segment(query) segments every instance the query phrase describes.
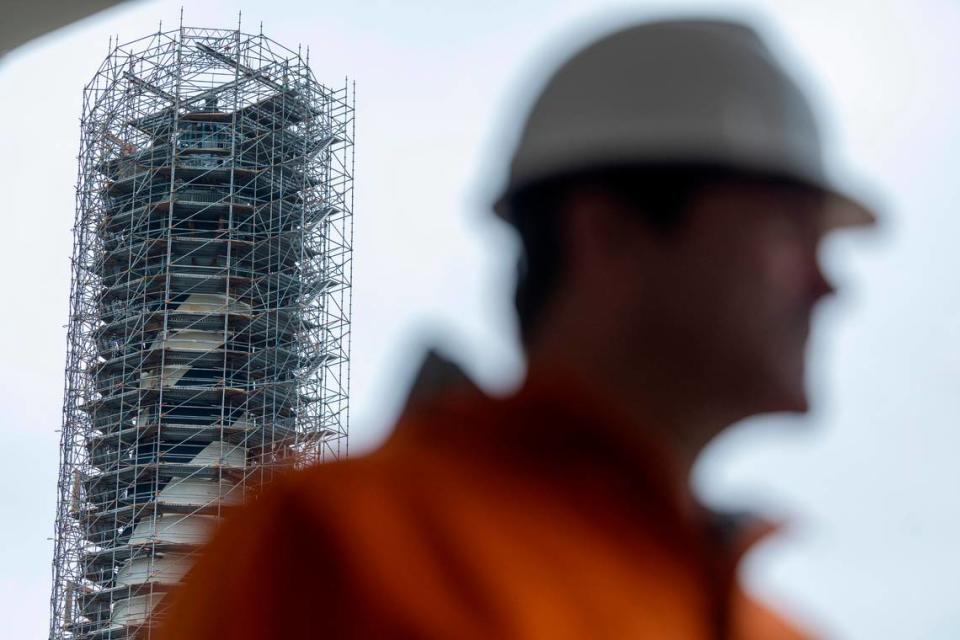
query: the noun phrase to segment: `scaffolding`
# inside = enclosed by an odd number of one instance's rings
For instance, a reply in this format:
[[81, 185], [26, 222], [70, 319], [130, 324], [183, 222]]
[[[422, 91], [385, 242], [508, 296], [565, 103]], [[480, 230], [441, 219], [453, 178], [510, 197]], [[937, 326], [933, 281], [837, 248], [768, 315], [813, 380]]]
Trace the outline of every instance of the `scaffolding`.
[[309, 53], [287, 49], [260, 33], [180, 27], [112, 48], [83, 95], [76, 212], [49, 638], [91, 639], [146, 638], [164, 611], [164, 594], [181, 579], [211, 526], [231, 507], [255, 493], [284, 467], [346, 456], [348, 414], [354, 105], [351, 85], [336, 89], [318, 83], [309, 67]]

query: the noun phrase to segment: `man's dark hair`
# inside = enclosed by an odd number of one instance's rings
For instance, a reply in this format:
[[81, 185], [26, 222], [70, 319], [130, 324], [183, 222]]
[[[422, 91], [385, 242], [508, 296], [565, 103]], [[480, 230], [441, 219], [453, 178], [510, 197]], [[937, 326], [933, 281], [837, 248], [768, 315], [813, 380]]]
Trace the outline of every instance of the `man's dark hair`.
[[759, 175], [712, 165], [654, 165], [609, 167], [561, 175], [536, 182], [517, 191], [508, 201], [512, 221], [521, 239], [523, 250], [519, 265], [515, 301], [523, 344], [528, 344], [539, 326], [546, 306], [563, 277], [566, 263], [563, 246], [566, 202], [573, 193], [585, 188], [602, 190], [627, 205], [624, 209], [657, 231], [667, 234], [683, 224], [686, 211], [697, 194], [706, 186], [722, 182], [743, 181], [788, 184], [795, 182], [785, 178]]

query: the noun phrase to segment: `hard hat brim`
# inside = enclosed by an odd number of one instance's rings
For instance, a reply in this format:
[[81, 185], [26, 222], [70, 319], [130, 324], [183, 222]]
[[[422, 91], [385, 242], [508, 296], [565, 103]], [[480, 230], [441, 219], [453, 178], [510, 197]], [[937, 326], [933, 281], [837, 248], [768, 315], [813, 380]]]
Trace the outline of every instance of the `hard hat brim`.
[[[873, 210], [854, 197], [833, 186], [806, 179], [792, 177], [799, 183], [823, 195], [823, 232], [841, 229], [864, 227], [871, 227], [877, 224], [877, 216]], [[509, 188], [493, 203], [493, 210], [500, 219], [510, 224], [514, 224], [514, 213], [511, 203], [518, 189]]]
[[872, 210], [855, 198], [835, 189], [826, 188], [822, 190], [826, 197], [824, 216], [824, 231], [828, 231], [845, 228], [868, 227], [876, 225], [878, 216]]

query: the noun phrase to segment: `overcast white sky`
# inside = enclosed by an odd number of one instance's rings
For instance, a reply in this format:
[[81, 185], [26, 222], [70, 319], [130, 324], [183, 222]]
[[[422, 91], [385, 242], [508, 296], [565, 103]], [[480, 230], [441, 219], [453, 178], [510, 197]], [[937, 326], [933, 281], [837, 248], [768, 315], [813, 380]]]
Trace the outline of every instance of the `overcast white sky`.
[[[762, 27], [797, 70], [821, 106], [838, 173], [884, 206], [885, 228], [877, 238], [836, 238], [825, 247], [824, 258], [842, 293], [821, 312], [811, 356], [815, 409], [807, 418], [765, 418], [739, 428], [714, 445], [696, 472], [701, 493], [716, 504], [756, 506], [790, 517], [792, 530], [754, 552], [745, 565], [746, 580], [769, 599], [816, 622], [832, 638], [960, 639], [960, 308], [960, 214], [960, 83], [960, 4], [954, 1], [860, 2], [773, 0], [730, 4], [671, 2], [716, 14], [746, 17]], [[233, 2], [185, 1], [185, 22], [191, 26], [233, 27], [242, 8], [244, 25], [290, 46], [309, 45], [316, 75], [336, 85], [347, 75], [357, 80], [357, 141], [352, 450], [362, 452], [385, 436], [423, 342], [438, 339], [489, 387], [506, 388], [519, 377], [519, 364], [509, 304], [515, 244], [487, 214], [523, 107], [554, 54], [623, 19], [662, 12], [663, 4], [572, 1]], [[0, 211], [5, 219], [0, 237], [0, 425], [5, 454], [0, 473], [0, 619], [8, 637], [40, 637], [46, 633], [62, 379], [81, 89], [106, 55], [109, 35], [128, 41], [177, 21], [180, 3], [155, 0], [129, 4], [37, 41], [0, 60]]]

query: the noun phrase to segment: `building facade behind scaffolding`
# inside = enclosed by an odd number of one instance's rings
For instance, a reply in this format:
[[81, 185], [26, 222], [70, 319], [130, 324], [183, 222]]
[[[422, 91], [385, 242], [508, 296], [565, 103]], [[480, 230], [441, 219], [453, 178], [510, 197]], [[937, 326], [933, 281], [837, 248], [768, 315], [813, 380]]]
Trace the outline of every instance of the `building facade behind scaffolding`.
[[144, 637], [164, 613], [164, 594], [183, 577], [194, 553], [223, 512], [257, 491], [283, 467], [346, 454], [352, 217], [353, 115], [352, 88], [330, 89], [315, 80], [306, 57], [259, 34], [183, 27], [114, 47], [84, 92], [54, 564], [50, 638], [101, 639]]

